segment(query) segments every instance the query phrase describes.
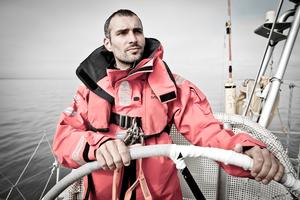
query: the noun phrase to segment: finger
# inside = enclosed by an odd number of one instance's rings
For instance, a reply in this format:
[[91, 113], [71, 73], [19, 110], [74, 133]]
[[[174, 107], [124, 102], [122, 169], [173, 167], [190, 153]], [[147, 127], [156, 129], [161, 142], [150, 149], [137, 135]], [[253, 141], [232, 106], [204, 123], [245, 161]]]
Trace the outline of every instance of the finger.
[[241, 144], [236, 144], [233, 150], [238, 153], [242, 153], [243, 152], [243, 148]]
[[101, 148], [99, 148], [104, 158], [107, 165], [110, 170], [114, 170], [116, 167], [114, 163], [113, 159], [108, 149], [107, 148], [107, 143], [109, 142], [104, 143], [104, 144], [99, 147]]
[[262, 181], [263, 184], [268, 184], [272, 179], [273, 181], [273, 179], [277, 172], [279, 167], [279, 164], [278, 164], [276, 159], [275, 158], [272, 154], [270, 154], [271, 160], [271, 168], [268, 173], [267, 175]]
[[258, 180], [262, 180], [265, 179], [265, 178], [268, 174], [272, 167], [272, 163], [271, 156], [270, 152], [266, 149], [262, 149], [261, 151], [263, 156], [264, 161], [262, 167], [260, 171], [256, 177]]
[[[279, 167], [277, 172], [275, 176], [274, 175], [274, 180], [278, 182], [281, 180], [284, 174], [284, 166], [280, 163], [279, 163]], [[278, 160], [276, 161], [280, 162]]]
[[113, 160], [114, 164], [116, 168], [120, 168], [123, 167], [123, 164], [120, 153], [119, 152], [117, 145], [118, 142], [115, 140], [113, 140], [109, 143], [107, 143], [107, 148], [110, 153]]
[[260, 171], [261, 171], [264, 160], [264, 158], [262, 154], [261, 150], [258, 146], [254, 146], [256, 147], [252, 147], [249, 151], [248, 149], [245, 153], [246, 154], [252, 158], [253, 160], [253, 165], [251, 170], [251, 174], [255, 179], [256, 177]]
[[128, 147], [126, 146], [124, 142], [120, 140], [116, 140], [116, 144], [121, 157], [122, 161], [125, 166], [129, 166], [130, 164], [131, 159]]
[[99, 163], [100, 163], [100, 165], [103, 170], [107, 170], [108, 168], [107, 164], [100, 150], [98, 149], [97, 148], [96, 154], [96, 158]]

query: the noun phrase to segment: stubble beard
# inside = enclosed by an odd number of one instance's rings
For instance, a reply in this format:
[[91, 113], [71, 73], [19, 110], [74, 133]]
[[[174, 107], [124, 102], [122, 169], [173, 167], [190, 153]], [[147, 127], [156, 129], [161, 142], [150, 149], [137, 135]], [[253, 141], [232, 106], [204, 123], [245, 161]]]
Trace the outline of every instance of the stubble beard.
[[123, 58], [118, 58], [118, 61], [123, 64], [126, 65], [130, 66], [131, 68], [133, 65], [137, 65], [141, 60], [143, 55], [143, 50], [140, 54], [139, 52], [139, 55], [134, 55], [134, 58], [130, 58], [131, 55], [127, 55], [126, 52]]

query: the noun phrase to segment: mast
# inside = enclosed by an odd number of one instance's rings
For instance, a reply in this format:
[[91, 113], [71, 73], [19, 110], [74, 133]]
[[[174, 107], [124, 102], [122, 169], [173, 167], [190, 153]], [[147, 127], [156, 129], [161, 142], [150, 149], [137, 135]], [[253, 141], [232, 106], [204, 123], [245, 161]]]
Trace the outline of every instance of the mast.
[[228, 18], [225, 24], [226, 29], [226, 33], [228, 40], [228, 78], [224, 85], [225, 91], [225, 113], [231, 114], [235, 114], [236, 112], [236, 86], [234, 82], [233, 83], [232, 68], [232, 59], [231, 40], [231, 23], [232, 25], [231, 18], [231, 0], [227, 0], [227, 10]]
[[271, 81], [271, 86], [268, 94], [267, 99], [263, 108], [261, 116], [259, 120], [259, 124], [265, 127], [267, 126], [270, 115], [274, 104], [276, 100], [276, 97], [280, 90], [280, 88], [288, 63], [292, 50], [300, 28], [300, 4], [295, 5], [295, 12], [293, 21], [290, 29], [288, 35], [286, 42], [282, 51], [282, 53], [279, 62], [276, 74], [274, 76]]

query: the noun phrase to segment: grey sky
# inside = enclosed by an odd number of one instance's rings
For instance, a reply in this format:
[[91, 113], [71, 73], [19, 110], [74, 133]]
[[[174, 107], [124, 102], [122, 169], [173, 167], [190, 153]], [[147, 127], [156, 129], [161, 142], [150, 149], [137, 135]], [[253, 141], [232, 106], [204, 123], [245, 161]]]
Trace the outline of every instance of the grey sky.
[[[103, 36], [103, 24], [106, 18], [114, 11], [121, 8], [129, 8], [138, 14], [143, 21], [145, 36], [158, 38], [163, 44], [165, 51], [165, 59], [174, 71], [195, 82], [202, 79], [221, 78], [227, 77], [225, 73], [227, 54], [224, 48], [225, 36], [225, 30], [224, 25], [227, 18], [226, 0], [213, 0], [209, 1], [199, 0], [111, 0], [107, 1], [99, 0], [89, 1], [67, 0], [63, 1], [55, 0], [48, 1], [44, 0], [1, 0], [0, 5], [0, 78], [75, 78], [75, 70], [79, 63], [96, 48], [102, 44]], [[263, 23], [266, 10], [276, 10], [278, 1], [270, 0], [232, 0], [233, 42], [233, 65], [236, 78], [242, 79], [250, 75], [253, 79], [258, 69], [267, 40], [254, 34], [253, 30]], [[297, 67], [299, 68], [300, 60], [294, 56], [300, 52], [300, 39], [298, 39], [290, 62], [292, 71]], [[288, 7], [292, 4], [287, 2], [284, 7]], [[246, 69], [250, 73], [244, 73]]]

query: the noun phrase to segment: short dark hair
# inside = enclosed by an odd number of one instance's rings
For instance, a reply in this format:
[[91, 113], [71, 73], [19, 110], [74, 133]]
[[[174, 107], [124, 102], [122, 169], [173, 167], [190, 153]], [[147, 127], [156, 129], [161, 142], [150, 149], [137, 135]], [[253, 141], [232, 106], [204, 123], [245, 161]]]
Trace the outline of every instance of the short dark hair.
[[133, 11], [126, 9], [121, 9], [119, 10], [118, 10], [109, 16], [105, 22], [104, 27], [104, 33], [107, 38], [110, 38], [110, 35], [109, 26], [112, 18], [117, 15], [120, 16], [136, 16], [139, 20], [142, 26], [142, 23], [140, 19]]

